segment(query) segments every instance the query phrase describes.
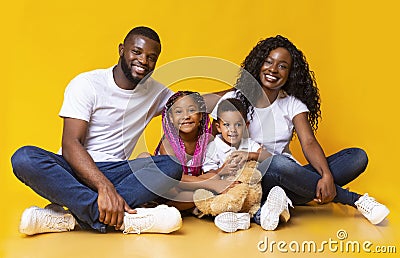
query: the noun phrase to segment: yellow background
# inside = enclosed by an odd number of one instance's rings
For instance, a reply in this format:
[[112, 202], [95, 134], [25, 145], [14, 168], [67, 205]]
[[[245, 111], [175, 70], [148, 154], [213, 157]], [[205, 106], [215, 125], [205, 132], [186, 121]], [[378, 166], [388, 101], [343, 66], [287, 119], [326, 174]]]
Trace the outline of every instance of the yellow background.
[[[118, 61], [118, 45], [131, 28], [140, 25], [150, 26], [159, 33], [162, 43], [162, 51], [157, 67], [178, 59], [193, 56], [213, 56], [239, 64], [260, 39], [278, 34], [286, 36], [305, 53], [311, 68], [315, 72], [322, 99], [322, 111], [323, 117], [317, 136], [326, 153], [331, 154], [343, 148], [355, 146], [364, 148], [371, 159], [366, 173], [349, 186], [353, 189], [370, 194], [388, 205], [392, 212], [389, 219], [393, 221], [398, 220], [399, 213], [397, 207], [399, 172], [398, 166], [400, 141], [398, 136], [399, 82], [400, 39], [398, 33], [400, 4], [396, 0], [360, 1], [337, 0], [333, 1], [308, 0], [304, 1], [251, 1], [246, 0], [228, 1], [205, 0], [201, 1], [126, 1], [80, 0], [58, 1], [50, 0], [20, 1], [16, 0], [3, 3], [0, 13], [1, 39], [0, 43], [1, 63], [1, 81], [0, 108], [1, 112], [0, 143], [0, 194], [2, 202], [1, 222], [8, 223], [7, 207], [16, 203], [41, 205], [47, 203], [22, 184], [13, 176], [10, 161], [11, 154], [19, 147], [25, 145], [35, 145], [51, 151], [58, 151], [61, 139], [62, 120], [57, 115], [62, 103], [65, 86], [76, 75], [87, 70], [110, 67]], [[226, 86], [210, 81], [194, 81], [197, 90], [204, 92], [222, 89]], [[145, 133], [159, 135], [160, 125], [157, 119]], [[152, 151], [158, 139], [147, 137], [145, 141]], [[302, 155], [295, 143], [294, 154], [302, 160]], [[139, 145], [139, 151], [145, 151], [144, 145]]]

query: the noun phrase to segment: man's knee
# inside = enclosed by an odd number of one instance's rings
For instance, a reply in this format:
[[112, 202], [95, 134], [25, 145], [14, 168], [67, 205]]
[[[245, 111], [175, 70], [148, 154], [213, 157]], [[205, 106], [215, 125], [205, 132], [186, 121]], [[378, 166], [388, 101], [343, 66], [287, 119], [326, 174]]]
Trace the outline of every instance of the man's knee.
[[37, 150], [39, 148], [32, 146], [25, 146], [20, 148], [12, 155], [11, 160], [12, 165], [14, 174], [18, 177], [19, 177], [21, 173], [29, 170], [29, 167], [33, 165], [33, 161], [32, 156]]

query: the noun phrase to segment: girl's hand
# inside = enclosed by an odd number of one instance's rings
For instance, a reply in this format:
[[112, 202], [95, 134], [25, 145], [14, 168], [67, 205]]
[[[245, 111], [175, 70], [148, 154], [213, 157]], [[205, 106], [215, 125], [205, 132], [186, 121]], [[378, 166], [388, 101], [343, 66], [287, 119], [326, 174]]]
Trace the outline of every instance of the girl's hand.
[[220, 194], [225, 193], [238, 184], [242, 183], [238, 181], [233, 181], [221, 180], [217, 180], [216, 184], [215, 185], [214, 191], [218, 194]]
[[332, 176], [324, 176], [318, 181], [316, 189], [316, 197], [315, 201], [321, 204], [331, 202], [334, 198], [336, 195], [336, 190], [334, 182]]

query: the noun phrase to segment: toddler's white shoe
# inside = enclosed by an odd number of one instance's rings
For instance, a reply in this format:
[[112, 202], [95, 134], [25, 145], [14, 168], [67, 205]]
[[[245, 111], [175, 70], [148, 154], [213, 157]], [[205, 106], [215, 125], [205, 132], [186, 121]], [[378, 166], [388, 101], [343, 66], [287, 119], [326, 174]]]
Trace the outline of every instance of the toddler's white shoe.
[[274, 186], [270, 191], [267, 197], [266, 201], [262, 207], [260, 217], [261, 227], [266, 230], [275, 230], [279, 223], [280, 219], [286, 222], [290, 219], [290, 215], [288, 205], [292, 207], [292, 203], [290, 199], [286, 195], [286, 194], [282, 188], [278, 186]]
[[137, 213], [133, 214], [125, 213], [124, 219], [123, 232], [125, 234], [132, 233], [136, 233], [138, 234], [146, 232], [149, 233], [170, 233], [179, 229], [182, 225], [182, 220], [180, 212], [174, 207], [170, 207], [166, 205], [160, 205], [153, 208], [136, 208]]
[[22, 213], [19, 229], [20, 233], [28, 235], [32, 235], [41, 233], [58, 232], [62, 232], [69, 231], [74, 229], [76, 223], [75, 219], [70, 212], [65, 210], [63, 207], [56, 204], [48, 204], [45, 208], [41, 208], [34, 206], [28, 208]]
[[230, 233], [237, 231], [239, 229], [245, 230], [249, 228], [250, 226], [250, 214], [248, 213], [239, 213], [229, 212], [225, 212], [216, 216], [215, 220], [214, 221], [215, 225], [220, 229], [225, 232]]
[[388, 208], [384, 205], [378, 202], [372, 197], [371, 197], [366, 193], [358, 199], [355, 203], [356, 206], [359, 211], [373, 224], [378, 224], [384, 220], [389, 213], [390, 212]]

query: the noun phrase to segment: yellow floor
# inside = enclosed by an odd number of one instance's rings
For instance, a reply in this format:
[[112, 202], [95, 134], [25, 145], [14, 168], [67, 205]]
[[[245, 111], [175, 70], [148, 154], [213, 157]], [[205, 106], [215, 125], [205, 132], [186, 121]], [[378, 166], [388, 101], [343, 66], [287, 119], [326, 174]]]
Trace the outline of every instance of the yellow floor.
[[[336, 204], [329, 204], [321, 206], [299, 206], [291, 211], [292, 216], [289, 222], [278, 227], [276, 231], [265, 231], [253, 222], [250, 229], [229, 234], [221, 232], [213, 223], [211, 219], [199, 219], [191, 217], [184, 217], [183, 227], [178, 231], [170, 235], [152, 234], [134, 234], [124, 235], [119, 232], [113, 232], [102, 234], [80, 230], [62, 233], [55, 233], [43, 234], [29, 237], [19, 234], [17, 230], [19, 222], [20, 214], [26, 206], [26, 201], [22, 200], [18, 203], [9, 203], [7, 210], [2, 215], [3, 224], [0, 235], [0, 257], [150, 257], [246, 257], [305, 256], [318, 255], [322, 257], [329, 257], [339, 255], [366, 257], [372, 254], [363, 250], [364, 243], [372, 252], [378, 246], [389, 252], [393, 252], [392, 246], [399, 248], [399, 230], [398, 211], [391, 207], [391, 215], [379, 226], [372, 225], [359, 214], [355, 209]], [[385, 254], [380, 253], [378, 257], [397, 257], [395, 253]], [[356, 252], [356, 245], [360, 245], [360, 253]], [[298, 252], [294, 252], [296, 245], [300, 246]], [[316, 246], [316, 253], [312, 246], [314, 242]], [[280, 241], [281, 249], [277, 248]]]

